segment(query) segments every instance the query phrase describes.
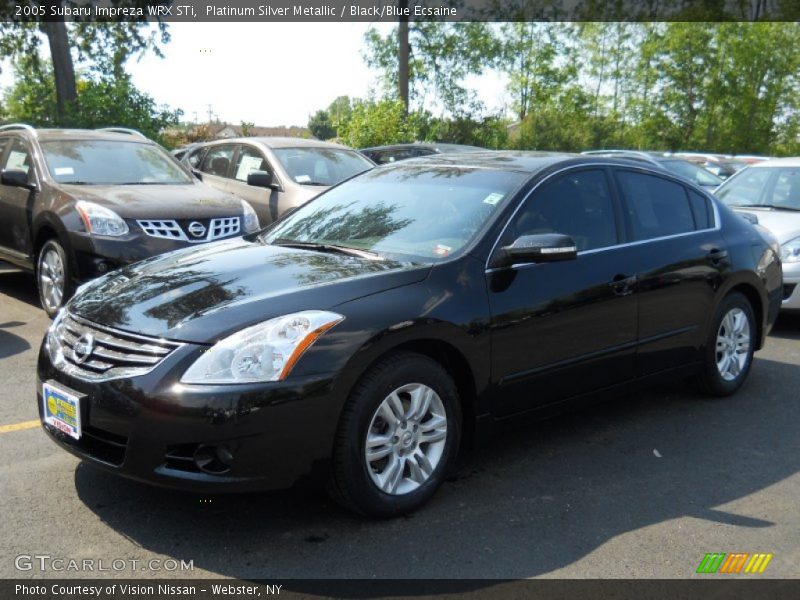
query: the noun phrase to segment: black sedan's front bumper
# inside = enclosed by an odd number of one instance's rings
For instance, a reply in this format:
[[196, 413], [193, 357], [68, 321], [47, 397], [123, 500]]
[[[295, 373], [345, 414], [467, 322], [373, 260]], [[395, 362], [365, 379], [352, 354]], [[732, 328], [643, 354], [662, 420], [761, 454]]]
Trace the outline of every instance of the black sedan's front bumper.
[[331, 451], [341, 405], [333, 375], [312, 376], [274, 383], [218, 386], [183, 385], [179, 381], [183, 373], [198, 355], [200, 347], [187, 344], [175, 351], [152, 371], [144, 375], [99, 382], [90, 382], [63, 373], [52, 364], [44, 342], [39, 355], [37, 401], [40, 417], [43, 418], [42, 383], [50, 382], [82, 395], [80, 409], [83, 435], [77, 440], [43, 422], [44, 429], [59, 446], [88, 462], [120, 475], [153, 484], [205, 493], [246, 491], [285, 488], [324, 467]]

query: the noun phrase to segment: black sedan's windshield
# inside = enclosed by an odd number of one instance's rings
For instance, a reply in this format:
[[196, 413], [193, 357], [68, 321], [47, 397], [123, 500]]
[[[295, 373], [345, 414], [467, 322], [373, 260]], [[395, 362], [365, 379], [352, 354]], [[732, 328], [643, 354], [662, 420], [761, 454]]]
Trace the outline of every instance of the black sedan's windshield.
[[526, 178], [525, 174], [463, 167], [413, 165], [386, 170], [376, 169], [341, 185], [311, 201], [267, 232], [264, 238], [267, 243], [282, 244], [317, 244], [357, 249], [395, 258], [411, 260], [442, 260], [459, 252], [472, 240], [480, 229], [509, 199], [515, 190]]
[[191, 178], [161, 149], [151, 144], [131, 141], [78, 140], [41, 141], [42, 150], [50, 173], [56, 182], [65, 184], [102, 185], [192, 184]]

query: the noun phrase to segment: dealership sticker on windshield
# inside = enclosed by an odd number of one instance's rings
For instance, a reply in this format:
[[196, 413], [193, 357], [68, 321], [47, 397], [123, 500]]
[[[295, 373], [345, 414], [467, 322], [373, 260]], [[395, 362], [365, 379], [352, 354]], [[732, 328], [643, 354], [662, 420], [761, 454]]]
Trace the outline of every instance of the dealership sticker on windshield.
[[75, 439], [80, 439], [81, 435], [80, 406], [80, 396], [79, 396], [51, 383], [44, 383], [42, 396], [44, 421], [53, 427]]
[[504, 194], [498, 193], [492, 193], [484, 198], [483, 202], [492, 206], [495, 206], [499, 201], [503, 199]]
[[54, 174], [58, 176], [69, 175], [73, 175], [75, 170], [71, 167], [56, 167], [54, 170]]

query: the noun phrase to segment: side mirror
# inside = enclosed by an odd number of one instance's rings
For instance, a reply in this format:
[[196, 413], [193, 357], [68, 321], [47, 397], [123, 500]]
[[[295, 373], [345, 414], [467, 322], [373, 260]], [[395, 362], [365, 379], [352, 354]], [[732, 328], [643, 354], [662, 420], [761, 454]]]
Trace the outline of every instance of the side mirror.
[[3, 170], [0, 174], [0, 183], [7, 186], [18, 187], [29, 189], [34, 189], [28, 178], [28, 174], [24, 171], [20, 170]]
[[273, 175], [269, 172], [265, 171], [253, 171], [247, 175], [247, 184], [251, 186], [267, 188], [272, 188], [274, 185]]
[[201, 181], [203, 180], [202, 172], [197, 169], [193, 168], [192, 167], [191, 172], [195, 178]]
[[577, 249], [575, 241], [569, 236], [557, 233], [550, 233], [546, 234], [527, 235], [517, 238], [514, 243], [501, 249], [503, 253], [502, 263], [507, 266], [522, 263], [539, 263], [572, 260], [577, 257]]

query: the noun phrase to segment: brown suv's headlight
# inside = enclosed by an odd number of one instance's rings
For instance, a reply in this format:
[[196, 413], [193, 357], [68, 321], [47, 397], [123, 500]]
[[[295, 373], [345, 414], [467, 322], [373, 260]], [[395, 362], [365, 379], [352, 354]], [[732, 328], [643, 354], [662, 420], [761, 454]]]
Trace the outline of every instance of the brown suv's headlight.
[[241, 200], [244, 213], [243, 216], [243, 228], [246, 233], [252, 233], [260, 229], [260, 225], [258, 217], [255, 211], [250, 204], [243, 200]]
[[94, 235], [117, 237], [125, 235], [129, 232], [128, 226], [122, 218], [113, 211], [107, 208], [91, 202], [81, 200], [76, 203], [76, 209], [81, 217], [87, 232]]

